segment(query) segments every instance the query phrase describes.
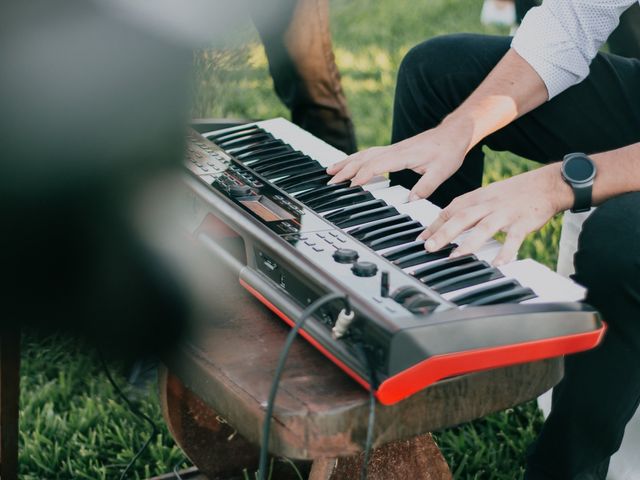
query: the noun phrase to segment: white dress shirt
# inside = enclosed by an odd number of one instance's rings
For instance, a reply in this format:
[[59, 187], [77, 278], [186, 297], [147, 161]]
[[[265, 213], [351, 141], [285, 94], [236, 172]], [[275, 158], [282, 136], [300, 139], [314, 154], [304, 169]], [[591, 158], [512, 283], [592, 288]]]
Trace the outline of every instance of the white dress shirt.
[[531, 9], [524, 18], [511, 44], [517, 53], [524, 58], [541, 77], [547, 88], [549, 99], [583, 80], [589, 74], [589, 66], [599, 49], [619, 23], [619, 17], [624, 11], [639, 0], [544, 0], [543, 5]]

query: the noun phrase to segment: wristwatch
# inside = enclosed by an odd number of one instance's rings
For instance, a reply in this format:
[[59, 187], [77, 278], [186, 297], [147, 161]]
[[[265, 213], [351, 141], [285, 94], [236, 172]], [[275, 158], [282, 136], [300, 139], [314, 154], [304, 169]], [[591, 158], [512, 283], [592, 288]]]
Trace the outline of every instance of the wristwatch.
[[574, 193], [574, 204], [570, 211], [575, 213], [589, 211], [592, 205], [592, 188], [596, 172], [596, 166], [592, 159], [583, 153], [570, 153], [565, 156], [562, 163], [561, 170], [562, 177], [565, 182], [570, 185]]

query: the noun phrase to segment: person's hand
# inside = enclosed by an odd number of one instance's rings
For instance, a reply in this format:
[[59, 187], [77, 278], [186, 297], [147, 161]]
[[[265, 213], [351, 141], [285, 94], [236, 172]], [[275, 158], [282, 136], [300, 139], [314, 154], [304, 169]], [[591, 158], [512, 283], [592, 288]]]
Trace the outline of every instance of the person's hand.
[[460, 141], [460, 134], [456, 135], [447, 128], [441, 126], [392, 145], [384, 147], [375, 147], [359, 152], [348, 157], [344, 160], [330, 166], [327, 170], [329, 174], [334, 176], [329, 183], [333, 184], [338, 183], [351, 179], [351, 185], [363, 185], [376, 175], [407, 169], [411, 169], [423, 176], [413, 188], [410, 195], [410, 200], [427, 197], [443, 182], [459, 169], [462, 164], [468, 144]]
[[425, 247], [429, 252], [439, 250], [467, 230], [471, 229], [468, 235], [450, 256], [455, 257], [475, 252], [498, 231], [504, 231], [507, 235], [503, 246], [493, 262], [496, 267], [514, 259], [526, 235], [540, 228], [554, 215], [570, 207], [573, 200], [573, 193], [570, 188], [561, 178], [559, 164], [552, 164], [472, 191], [455, 199], [442, 211], [438, 217], [418, 238], [426, 240]]

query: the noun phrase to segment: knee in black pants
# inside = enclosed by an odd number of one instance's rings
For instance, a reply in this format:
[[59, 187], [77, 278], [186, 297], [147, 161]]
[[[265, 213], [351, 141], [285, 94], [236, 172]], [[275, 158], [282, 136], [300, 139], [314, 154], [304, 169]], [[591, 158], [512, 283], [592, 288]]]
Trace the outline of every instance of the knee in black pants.
[[[586, 221], [579, 239], [579, 247], [574, 259], [576, 268], [575, 279], [588, 289], [588, 301], [601, 310], [607, 321], [611, 322], [628, 309], [640, 305], [640, 192], [631, 192], [608, 200], [598, 207]], [[632, 315], [629, 311], [626, 316]]]

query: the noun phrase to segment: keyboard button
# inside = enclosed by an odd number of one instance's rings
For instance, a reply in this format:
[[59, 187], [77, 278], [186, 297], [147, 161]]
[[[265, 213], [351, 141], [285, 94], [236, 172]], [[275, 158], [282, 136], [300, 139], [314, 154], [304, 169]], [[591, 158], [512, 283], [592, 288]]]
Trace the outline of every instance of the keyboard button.
[[323, 248], [318, 246], [313, 246], [315, 247], [312, 247], [314, 251], [319, 252], [325, 251], [324, 250]]

